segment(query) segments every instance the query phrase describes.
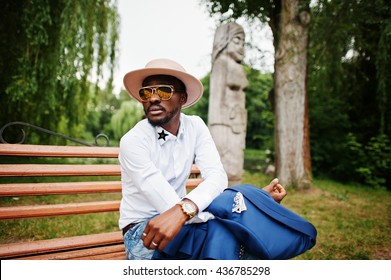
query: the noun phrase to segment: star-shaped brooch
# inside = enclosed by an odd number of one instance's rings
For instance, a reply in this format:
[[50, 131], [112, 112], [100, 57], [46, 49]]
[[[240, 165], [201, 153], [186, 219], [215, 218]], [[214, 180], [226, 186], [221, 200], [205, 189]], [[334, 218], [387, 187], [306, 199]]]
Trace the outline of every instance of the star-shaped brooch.
[[163, 129], [159, 134], [158, 132], [159, 138], [158, 136], [158, 140], [160, 139], [164, 139], [162, 140], [166, 141], [166, 136], [167, 136], [169, 135], [165, 133]]

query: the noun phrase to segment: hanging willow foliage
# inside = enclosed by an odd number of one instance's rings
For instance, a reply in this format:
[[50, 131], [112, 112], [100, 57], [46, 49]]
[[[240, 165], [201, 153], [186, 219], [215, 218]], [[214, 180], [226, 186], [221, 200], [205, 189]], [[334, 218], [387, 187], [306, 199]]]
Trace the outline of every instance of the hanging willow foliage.
[[112, 84], [118, 39], [119, 17], [117, 11], [117, 4], [115, 0], [100, 0], [94, 1], [82, 0], [76, 1], [58, 0], [54, 1], [44, 0], [19, 1], [6, 1], [4, 15], [0, 28], [2, 42], [7, 42], [6, 46], [0, 46], [1, 56], [0, 66], [1, 70], [0, 84], [2, 109], [0, 113], [0, 127], [8, 122], [17, 120], [27, 122], [66, 134], [76, 136], [81, 132], [87, 113], [87, 105], [92, 92], [98, 95], [98, 90], [90, 91], [91, 85], [105, 82], [110, 90]]
[[[383, 20], [383, 24], [381, 27], [381, 32], [379, 41], [378, 46], [378, 54], [376, 57], [376, 62], [378, 85], [378, 91], [377, 100], [379, 105], [380, 121], [380, 134], [385, 134], [387, 131], [386, 123], [388, 122], [391, 123], [391, 116], [389, 121], [387, 118], [387, 113], [389, 114], [388, 104], [391, 104], [391, 74], [389, 68], [391, 64], [391, 8], [388, 6], [388, 17]], [[389, 135], [391, 130], [391, 124], [388, 124], [388, 129]]]

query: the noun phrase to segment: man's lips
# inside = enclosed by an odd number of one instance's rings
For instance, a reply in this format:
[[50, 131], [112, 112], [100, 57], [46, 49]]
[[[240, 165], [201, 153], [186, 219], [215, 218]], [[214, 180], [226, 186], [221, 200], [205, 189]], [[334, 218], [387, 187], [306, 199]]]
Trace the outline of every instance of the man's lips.
[[163, 107], [154, 105], [152, 106], [150, 106], [147, 111], [147, 113], [149, 113], [153, 115], [159, 114], [165, 111], [165, 109]]

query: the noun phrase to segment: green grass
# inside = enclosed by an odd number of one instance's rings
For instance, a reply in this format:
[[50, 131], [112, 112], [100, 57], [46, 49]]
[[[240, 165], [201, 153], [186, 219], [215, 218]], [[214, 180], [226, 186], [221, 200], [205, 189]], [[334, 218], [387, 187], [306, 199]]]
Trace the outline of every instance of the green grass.
[[[37, 218], [6, 220], [0, 220], [0, 244], [11, 243], [21, 241], [39, 240], [63, 237], [115, 231], [119, 230], [118, 226], [119, 212], [110, 212], [108, 213], [99, 213], [68, 216]], [[57, 204], [100, 201], [121, 200], [121, 193], [96, 193], [94, 194], [56, 195], [24, 196], [20, 197], [0, 197], [0, 207], [34, 205]], [[101, 163], [116, 163], [118, 159], [91, 159], [87, 158], [73, 159], [43, 158], [32, 159], [26, 158], [4, 157], [0, 157], [0, 162], [25, 163], [70, 163], [74, 164], [79, 163], [88, 163], [92, 164]], [[67, 177], [0, 177], [0, 183], [50, 182], [65, 182], [71, 178]], [[84, 176], [70, 179], [82, 181], [120, 180], [119, 176]]]
[[[310, 259], [319, 260], [330, 259], [334, 260], [371, 259], [391, 259], [391, 193], [381, 189], [372, 189], [361, 186], [347, 185], [324, 179], [320, 180], [315, 179], [312, 188], [304, 193], [288, 189], [288, 196], [283, 200], [282, 204], [308, 220], [316, 227], [318, 232], [317, 243], [314, 248], [295, 259]], [[245, 172], [244, 182], [260, 186], [264, 186], [272, 179], [260, 174]]]
[[[310, 221], [317, 228], [318, 234], [317, 243], [314, 248], [295, 258], [304, 260], [311, 259], [321, 260], [328, 259], [338, 260], [347, 259], [391, 259], [391, 193], [385, 190], [339, 183], [324, 179], [315, 179], [312, 188], [303, 193], [288, 188], [288, 196], [283, 200], [282, 204]], [[59, 237], [80, 235], [118, 230], [118, 212], [70, 216], [0, 221], [0, 243], [10, 243], [23, 240], [36, 240]], [[121, 194], [83, 194], [72, 196], [57, 195], [19, 198], [0, 198], [0, 206], [54, 203], [107, 200], [119, 199]], [[263, 175], [261, 171], [264, 163], [264, 153], [251, 151], [246, 154], [246, 159], [253, 159], [253, 167], [244, 174], [243, 182], [262, 187], [269, 183], [273, 178]], [[257, 158], [262, 158], [261, 162], [255, 163]]]
[[247, 170], [253, 172], [259, 172], [263, 171], [266, 167], [268, 163], [268, 161], [266, 151], [251, 149], [246, 149], [244, 155], [245, 159], [244, 166], [245, 170]]
[[91, 234], [105, 232], [118, 231], [118, 218], [119, 216], [117, 212], [112, 212], [108, 213], [89, 214], [59, 217], [53, 217], [29, 219], [25, 219], [1, 221], [0, 232], [0, 244], [11, 243], [21, 241], [39, 240], [72, 236]]
[[[100, 213], [55, 217], [36, 218], [7, 220], [0, 220], [0, 244], [11, 243], [19, 241], [39, 240], [71, 236], [75, 236], [105, 232], [119, 231], [118, 224], [119, 212], [108, 212], [106, 213]], [[0, 198], [0, 207], [10, 206], [54, 204], [69, 203], [115, 200], [121, 199], [121, 193], [102, 193], [100, 194], [55, 195], [34, 196]]]

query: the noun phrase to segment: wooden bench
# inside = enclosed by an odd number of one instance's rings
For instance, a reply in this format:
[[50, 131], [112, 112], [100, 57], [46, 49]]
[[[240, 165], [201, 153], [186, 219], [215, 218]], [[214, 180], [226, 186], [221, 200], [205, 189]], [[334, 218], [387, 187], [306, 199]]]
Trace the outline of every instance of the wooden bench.
[[[70, 216], [90, 213], [111, 212], [118, 213], [121, 193], [120, 168], [117, 158], [119, 148], [107, 147], [58, 146], [15, 144], [0, 144], [0, 202], [8, 199], [6, 207], [2, 202], [0, 209], [0, 222], [15, 219], [26, 219], [47, 217]], [[0, 259], [125, 259], [125, 254], [122, 235], [118, 228], [110, 232], [105, 232], [76, 236], [71, 236], [41, 240], [23, 240], [0, 245]], [[102, 198], [98, 197], [99, 201], [73, 202], [50, 204], [18, 205], [18, 200], [24, 197], [53, 195], [57, 197], [63, 195], [74, 195], [86, 197], [100, 193]], [[191, 189], [197, 186], [203, 180], [198, 177], [199, 171], [194, 165], [191, 177], [187, 182], [187, 187]], [[117, 199], [108, 201], [102, 193], [112, 193], [117, 195]], [[48, 177], [51, 182], [37, 182], [40, 177]], [[28, 163], [19, 163], [20, 159], [29, 159]], [[90, 176], [98, 176], [99, 180], [90, 180]], [[16, 205], [8, 205], [11, 200], [15, 200]], [[18, 163], [13, 162], [15, 156], [19, 159]], [[15, 182], [21, 179], [28, 182]]]

